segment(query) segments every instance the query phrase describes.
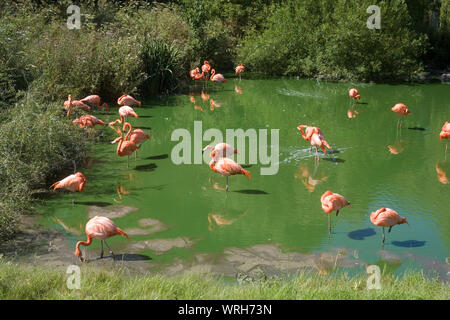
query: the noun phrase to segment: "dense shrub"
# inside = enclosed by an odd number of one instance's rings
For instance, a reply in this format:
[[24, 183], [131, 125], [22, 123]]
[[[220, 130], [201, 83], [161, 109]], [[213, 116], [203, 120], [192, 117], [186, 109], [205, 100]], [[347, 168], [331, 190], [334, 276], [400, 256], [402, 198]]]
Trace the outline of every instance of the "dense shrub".
[[85, 158], [90, 139], [86, 131], [75, 126], [69, 121], [65, 120], [64, 115], [58, 107], [43, 108], [29, 98], [27, 103], [25, 99], [18, 106], [10, 110], [8, 118], [0, 124], [0, 179], [2, 187], [0, 189], [0, 237], [5, 238], [15, 231], [14, 221], [16, 215], [29, 209], [32, 191], [37, 188], [47, 188], [49, 182], [56, 178], [56, 174], [68, 168], [73, 168], [73, 161], [78, 162]]
[[305, 0], [303, 1], [289, 1], [272, 7], [272, 13], [268, 18], [263, 32], [251, 32], [243, 41], [239, 54], [240, 60], [245, 61], [252, 70], [281, 75], [297, 75], [309, 77], [323, 77], [333, 79], [372, 80], [389, 79], [409, 79], [422, 69], [419, 58], [426, 50], [426, 38], [417, 34], [410, 26], [410, 18], [405, 4], [401, 1], [379, 1], [381, 12], [381, 29], [368, 29], [366, 23], [368, 16], [365, 9], [374, 2], [357, 0], [341, 1], [326, 0], [322, 1]]

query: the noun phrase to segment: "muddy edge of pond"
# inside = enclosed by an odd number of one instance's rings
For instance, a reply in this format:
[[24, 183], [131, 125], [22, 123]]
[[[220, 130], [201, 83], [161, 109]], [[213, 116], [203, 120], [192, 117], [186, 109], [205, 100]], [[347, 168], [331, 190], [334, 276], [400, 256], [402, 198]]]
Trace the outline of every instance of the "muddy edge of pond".
[[[99, 259], [99, 250], [94, 249], [88, 250], [88, 262], [85, 267], [107, 270], [118, 269], [130, 274], [137, 274], [160, 273], [170, 276], [185, 273], [210, 274], [216, 276], [237, 277], [242, 276], [246, 279], [257, 279], [263, 276], [287, 277], [303, 270], [324, 275], [332, 273], [336, 267], [343, 268], [356, 268], [361, 272], [365, 272], [366, 262], [362, 261], [353, 251], [345, 248], [333, 248], [328, 252], [304, 253], [283, 251], [281, 245], [276, 243], [254, 245], [249, 247], [239, 248], [233, 247], [225, 249], [223, 253], [195, 253], [191, 259], [182, 259], [176, 258], [169, 264], [154, 263], [151, 258], [138, 254], [143, 249], [151, 249], [155, 257], [176, 247], [191, 250], [197, 240], [186, 237], [179, 237], [171, 239], [154, 239], [130, 243], [116, 251], [116, 260], [112, 259], [107, 252], [105, 258]], [[20, 229], [14, 239], [0, 243], [0, 252], [8, 259], [26, 266], [40, 266], [65, 271], [69, 265], [82, 265], [74, 254], [74, 248], [67, 243], [64, 232], [53, 229], [43, 229], [38, 226], [35, 216], [24, 215], [20, 219]], [[167, 230], [166, 226], [155, 218], [140, 219], [140, 226], [146, 228], [151, 227], [152, 232]], [[394, 254], [384, 250], [380, 255], [387, 264], [398, 264], [401, 260]], [[442, 281], [449, 281], [448, 277], [444, 277]], [[80, 235], [81, 240], [85, 235]]]

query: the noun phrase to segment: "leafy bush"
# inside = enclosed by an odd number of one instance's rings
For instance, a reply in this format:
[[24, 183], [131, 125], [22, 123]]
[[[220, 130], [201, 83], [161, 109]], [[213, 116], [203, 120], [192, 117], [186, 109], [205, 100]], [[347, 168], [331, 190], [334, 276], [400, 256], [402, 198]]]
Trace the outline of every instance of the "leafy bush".
[[73, 125], [70, 120], [66, 120], [60, 108], [54, 107], [42, 108], [39, 103], [22, 101], [17, 107], [11, 109], [8, 119], [0, 124], [0, 176], [2, 187], [0, 191], [0, 238], [5, 238], [11, 235], [15, 230], [14, 222], [18, 214], [26, 211], [30, 208], [32, 191], [37, 188], [48, 188], [49, 182], [56, 178], [56, 173], [73, 167], [73, 161], [79, 162], [85, 158], [90, 139], [85, 130]]
[[344, 2], [328, 0], [321, 1], [305, 0], [303, 1], [288, 1], [280, 5], [274, 5], [265, 25], [263, 32], [250, 32], [242, 42], [242, 47], [238, 53], [240, 60], [248, 64], [252, 70], [281, 75], [297, 75], [309, 77], [322, 77], [332, 79], [368, 80], [395, 79], [403, 80], [414, 76], [422, 68], [419, 58], [426, 50], [426, 38], [412, 30], [406, 5], [401, 1], [377, 1], [381, 11], [381, 29], [367, 29], [366, 22], [369, 16], [365, 11], [374, 1], [349, 0]]

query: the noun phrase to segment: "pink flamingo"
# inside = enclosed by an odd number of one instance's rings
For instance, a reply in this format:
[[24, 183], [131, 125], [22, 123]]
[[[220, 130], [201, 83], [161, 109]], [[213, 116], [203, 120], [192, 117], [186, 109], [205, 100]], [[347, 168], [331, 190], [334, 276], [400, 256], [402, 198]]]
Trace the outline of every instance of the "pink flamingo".
[[354, 100], [359, 99], [362, 97], [359, 94], [357, 89], [353, 88], [349, 90], [349, 97]]
[[67, 111], [66, 117], [67, 116], [68, 118], [71, 114], [73, 106], [74, 107], [81, 109], [85, 111], [89, 111], [90, 109], [90, 107], [81, 101], [79, 100], [72, 100], [70, 93], [68, 96], [68, 101], [67, 99], [64, 103], [64, 107]]
[[[86, 179], [84, 175], [80, 172], [76, 172], [76, 173], [68, 176], [61, 180], [56, 182], [49, 187], [55, 191], [58, 189], [64, 189], [73, 192], [79, 191], [80, 192], [84, 191], [85, 185], [87, 180]], [[72, 196], [72, 205], [74, 205], [74, 199]]]
[[74, 120], [73, 119], [73, 123], [79, 124], [80, 128], [82, 128], [87, 127], [92, 128], [96, 125], [100, 125], [105, 126], [107, 125], [101, 120], [94, 116], [90, 115], [84, 115]]
[[411, 113], [408, 108], [407, 106], [402, 103], [398, 103], [393, 107], [392, 106], [391, 110], [396, 113], [400, 116], [400, 118], [397, 123], [397, 129], [399, 126], [400, 123], [400, 129], [402, 125], [401, 121], [404, 115], [405, 116], [406, 116]]
[[190, 71], [189, 74], [192, 80], [196, 80], [198, 78], [196, 78], [198, 74], [202, 74], [200, 72], [200, 70], [197, 66], [196, 68]]
[[318, 153], [318, 148], [321, 148], [325, 155], [327, 154], [325, 147], [329, 149], [331, 149], [330, 145], [328, 143], [324, 138], [322, 131], [318, 128], [304, 125], [299, 125], [297, 128], [300, 132], [305, 141], [309, 141], [311, 146], [310, 149], [311, 152], [312, 147], [315, 147], [316, 151], [315, 159], [318, 161], [320, 160]]
[[[127, 123], [124, 124], [123, 131], [125, 131], [127, 127], [128, 128], [130, 133], [129, 140], [130, 142], [134, 142], [138, 147], [139, 148], [141, 147], [142, 143], [144, 143], [147, 139], [150, 140], [150, 136], [147, 134], [141, 129], [134, 129], [133, 131], [131, 124], [127, 122]], [[137, 158], [137, 150], [136, 148], [135, 154], [135, 158]]]
[[241, 174], [245, 175], [250, 180], [250, 172], [244, 169], [238, 164], [231, 159], [224, 157], [217, 158], [213, 150], [210, 155], [212, 159], [209, 164], [210, 168], [215, 172], [220, 174], [226, 177], [226, 191], [228, 191], [229, 187], [228, 181], [228, 177], [232, 175]]
[[405, 218], [400, 216], [397, 212], [389, 208], [382, 207], [376, 211], [370, 214], [370, 220], [374, 225], [383, 227], [383, 235], [382, 242], [384, 245], [385, 239], [385, 235], [384, 228], [389, 226], [389, 233], [394, 225], [407, 223], [409, 225]]
[[350, 204], [342, 195], [335, 193], [332, 192], [328, 190], [322, 195], [320, 199], [322, 206], [323, 211], [328, 214], [329, 232], [330, 234], [331, 232], [331, 219], [330, 214], [332, 211], [336, 211], [336, 216], [338, 216], [340, 210], [346, 206], [349, 206]]
[[109, 107], [107, 103], [103, 102], [103, 104], [101, 104], [101, 100], [100, 96], [96, 95], [90, 95], [80, 100], [82, 102], [89, 105], [93, 105], [97, 107], [97, 108], [101, 110], [102, 110], [104, 107], [106, 111], [109, 111]]
[[202, 72], [204, 79], [207, 79], [208, 74], [209, 76], [209, 72], [211, 69], [211, 67], [208, 61], [205, 60], [204, 63], [201, 68], [202, 70]]
[[445, 139], [447, 140], [446, 143], [445, 154], [445, 158], [446, 160], [446, 155], [448, 147], [448, 143], [448, 139], [450, 139], [450, 123], [447, 121], [446, 121], [441, 130], [440, 135], [440, 140]]
[[243, 73], [245, 69], [244, 65], [243, 64], [239, 64], [235, 69], [235, 73], [236, 75], [239, 74], [239, 78], [241, 81], [241, 73]]
[[120, 106], [132, 106], [136, 105], [140, 107], [141, 107], [141, 102], [137, 100], [131, 96], [126, 94], [125, 94], [118, 98], [117, 103]]
[[227, 81], [222, 74], [216, 74], [214, 69], [211, 70], [211, 75], [210, 80], [214, 82], [221, 83], [227, 82]]
[[109, 249], [111, 255], [115, 258], [113, 251], [107, 243], [106, 239], [116, 235], [121, 235], [127, 237], [129, 240], [129, 236], [122, 230], [115, 225], [114, 222], [107, 218], [102, 216], [96, 216], [90, 220], [86, 223], [85, 230], [87, 237], [87, 241], [81, 241], [77, 242], [76, 247], [75, 254], [83, 263], [85, 260], [83, 257], [80, 249], [80, 245], [87, 246], [91, 245], [93, 239], [97, 239], [101, 240], [101, 251], [100, 258], [103, 258], [104, 251], [103, 246], [103, 241]]
[[131, 116], [138, 118], [138, 114], [132, 108], [128, 106], [121, 106], [118, 111], [120, 118], [121, 119], [118, 119], [113, 122], [109, 123], [109, 126], [113, 126], [117, 123], [123, 124], [125, 120], [126, 123], [128, 117]]
[[219, 160], [220, 158], [229, 157], [233, 156], [233, 155], [238, 153], [239, 152], [230, 145], [226, 143], [219, 143], [214, 147], [207, 145], [207, 146], [203, 148], [203, 153], [204, 152], [209, 149], [213, 150], [210, 154], [211, 158], [216, 159], [214, 160]]
[[131, 154], [139, 149], [139, 145], [138, 147], [135, 142], [129, 140], [129, 139], [131, 135], [131, 125], [130, 128], [125, 137], [124, 139], [123, 137], [123, 133], [117, 138], [110, 143], [113, 144], [119, 142], [119, 146], [118, 144], [116, 151], [116, 154], [121, 157], [126, 156], [128, 156], [127, 167], [129, 167], [129, 158]]

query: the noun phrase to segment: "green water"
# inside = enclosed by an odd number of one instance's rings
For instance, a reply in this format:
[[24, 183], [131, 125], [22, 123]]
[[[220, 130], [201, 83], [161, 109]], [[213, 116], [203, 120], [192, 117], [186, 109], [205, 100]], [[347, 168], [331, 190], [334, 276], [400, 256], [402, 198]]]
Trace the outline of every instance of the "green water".
[[[42, 209], [45, 224], [53, 228], [62, 229], [52, 218], [56, 216], [68, 226], [78, 228], [87, 222], [89, 205], [98, 203], [105, 209], [118, 205], [133, 206], [139, 209], [113, 221], [123, 229], [141, 228], [138, 221], [144, 218], [158, 219], [167, 226], [167, 230], [149, 235], [131, 236], [132, 243], [150, 239], [190, 238], [194, 243], [190, 248], [174, 248], [160, 255], [146, 249], [139, 253], [151, 257], [152, 263], [169, 264], [177, 258], [189, 260], [197, 253], [223, 254], [225, 249], [233, 247], [243, 248], [258, 244], [279, 244], [283, 251], [309, 253], [330, 252], [337, 248], [344, 248], [366, 263], [371, 264], [390, 259], [397, 262], [396, 273], [408, 267], [434, 269], [444, 276], [449, 271], [445, 259], [449, 256], [450, 232], [450, 184], [443, 184], [437, 179], [436, 162], [450, 179], [450, 151], [444, 162], [445, 142], [439, 141], [439, 132], [444, 122], [450, 119], [450, 85], [438, 84], [414, 85], [396, 85], [329, 83], [306, 80], [284, 79], [231, 81], [209, 92], [211, 98], [222, 104], [211, 111], [209, 103], [204, 103], [198, 93], [195, 98], [202, 111], [189, 101], [189, 95], [172, 96], [166, 99], [149, 101], [140, 108], [134, 108], [141, 117], [129, 120], [135, 126], [142, 127], [152, 138], [141, 147], [137, 163], [132, 156], [129, 169], [126, 158], [119, 158], [115, 153], [116, 145], [109, 144], [107, 139], [96, 145], [90, 165], [81, 170], [88, 179], [85, 192], [75, 194], [76, 205], [72, 207], [72, 194], [60, 194], [51, 198]], [[230, 177], [230, 192], [224, 192], [225, 178], [211, 171], [207, 164], [175, 165], [171, 160], [172, 149], [179, 141], [171, 141], [171, 133], [178, 128], [186, 128], [193, 136], [194, 121], [202, 121], [203, 131], [214, 127], [224, 132], [228, 128], [279, 129], [279, 172], [274, 175], [260, 175], [261, 165], [255, 164], [246, 167], [253, 174], [249, 181], [242, 175]], [[316, 165], [307, 142], [302, 139], [296, 127], [300, 124], [319, 126], [324, 133], [325, 138], [336, 152], [324, 158]], [[410, 225], [395, 226], [386, 236], [384, 248], [381, 242], [381, 228], [373, 226], [369, 219], [370, 213], [383, 206], [390, 207], [409, 220]], [[327, 215], [321, 209], [320, 197], [327, 190], [344, 195], [353, 207], [342, 209], [338, 217], [332, 214], [332, 235], [328, 235]], [[363, 100], [353, 108], [359, 112], [355, 118], [349, 119], [346, 113], [350, 107], [347, 90], [352, 87], [358, 88]], [[399, 101], [410, 107], [411, 114], [403, 122], [403, 129], [396, 131], [398, 116], [389, 109]], [[110, 242], [118, 251], [125, 250], [126, 240], [116, 236]], [[223, 218], [228, 222], [223, 226], [207, 220], [210, 213]], [[86, 237], [67, 233], [67, 241], [74, 246], [76, 241]], [[113, 108], [110, 115], [99, 115], [102, 120], [113, 121], [118, 110]], [[404, 150], [395, 155], [388, 152], [388, 144]], [[314, 188], [304, 186], [309, 177], [318, 181]], [[120, 198], [116, 190], [120, 187], [127, 192]], [[243, 90], [241, 95], [234, 90], [235, 83]]]

